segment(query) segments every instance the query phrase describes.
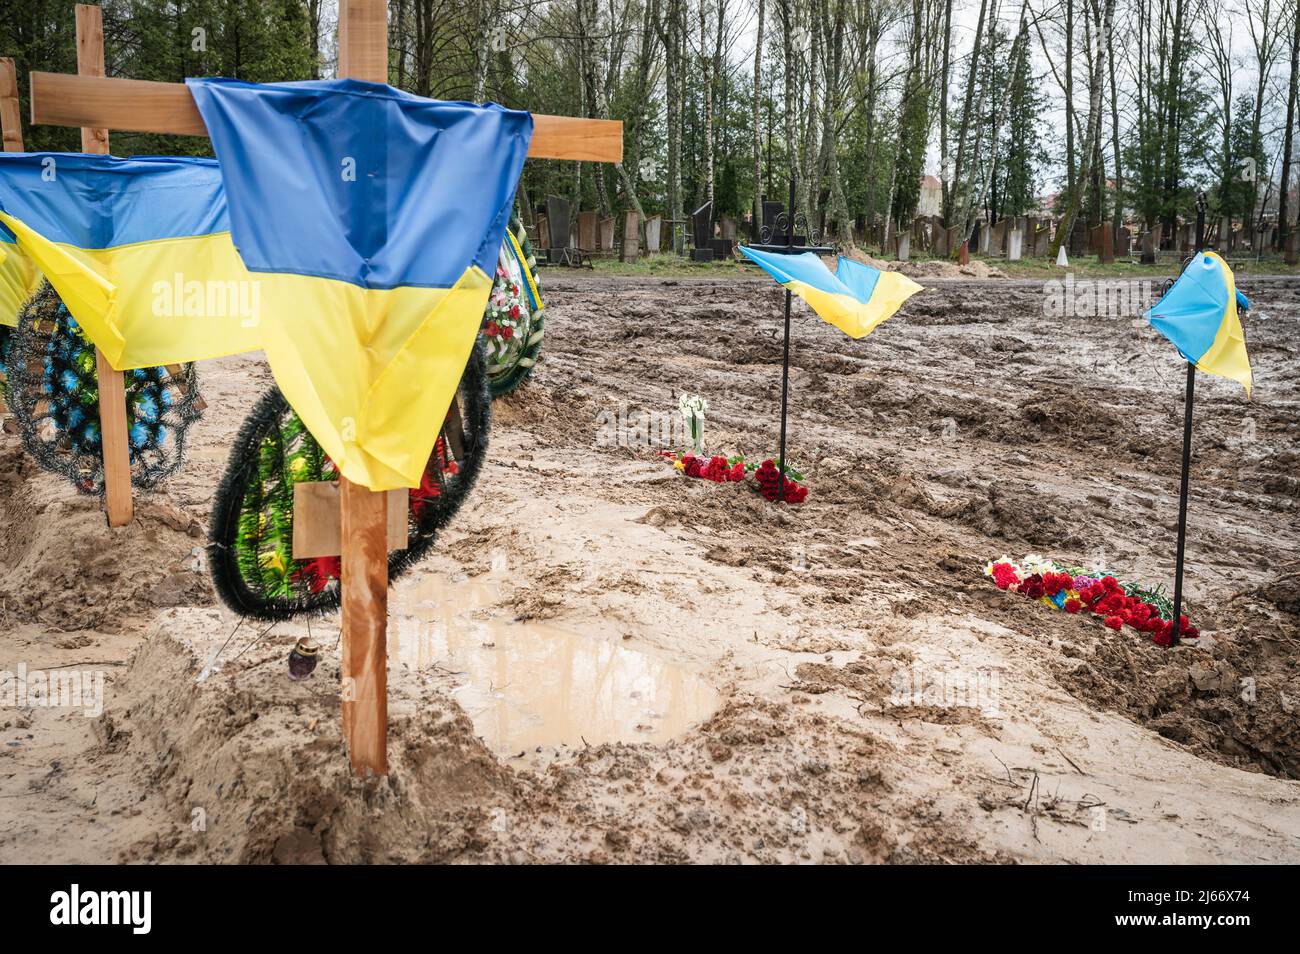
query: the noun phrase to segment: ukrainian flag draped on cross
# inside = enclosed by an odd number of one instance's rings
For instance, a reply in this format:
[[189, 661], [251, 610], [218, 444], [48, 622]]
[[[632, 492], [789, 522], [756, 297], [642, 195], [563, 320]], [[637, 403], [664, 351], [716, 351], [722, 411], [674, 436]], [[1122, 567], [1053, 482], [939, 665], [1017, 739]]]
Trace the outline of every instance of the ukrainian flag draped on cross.
[[[280, 389], [346, 478], [376, 491], [418, 485], [475, 340], [532, 132], [531, 114], [501, 108], [423, 99], [381, 84], [344, 80], [261, 85], [220, 79], [187, 81], [218, 153], [214, 160], [54, 156], [55, 176], [44, 176], [41, 154], [0, 157], [0, 222], [11, 231], [0, 240], [0, 300], [25, 297], [43, 272], [88, 335], [117, 369], [182, 362], [263, 348]], [[255, 288], [259, 315], [195, 315], [180, 302], [172, 314], [158, 315], [158, 294], [174, 285], [183, 291], [193, 283]]]
[[[240, 287], [246, 289], [249, 275], [231, 241], [220, 174], [214, 159], [154, 157], [124, 159], [98, 155], [35, 153], [0, 155], [0, 257], [0, 321], [13, 325], [21, 305], [34, 293], [42, 275], [49, 280], [83, 329], [118, 370], [186, 362], [260, 348], [254, 315], [240, 307]], [[219, 305], [211, 293], [221, 291]]]
[[532, 131], [532, 115], [503, 108], [427, 100], [378, 84], [352, 80], [257, 85], [233, 80], [188, 80], [221, 164], [234, 240], [245, 263], [263, 281], [264, 344], [273, 373], [285, 396], [346, 478], [375, 490], [417, 486], [475, 340]]

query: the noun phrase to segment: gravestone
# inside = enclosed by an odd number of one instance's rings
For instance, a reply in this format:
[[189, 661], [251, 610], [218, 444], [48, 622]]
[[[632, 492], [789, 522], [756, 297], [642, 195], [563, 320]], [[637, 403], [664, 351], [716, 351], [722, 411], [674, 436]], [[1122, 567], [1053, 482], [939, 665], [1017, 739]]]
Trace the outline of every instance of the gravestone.
[[1298, 229], [1289, 230], [1286, 238], [1284, 258], [1285, 264], [1293, 266], [1300, 262], [1300, 246], [1297, 242]]
[[1006, 236], [1009, 220], [1004, 218], [995, 223], [989, 230], [989, 238], [987, 252], [990, 256], [999, 257], [1004, 254], [1006, 243]]
[[1150, 230], [1142, 233], [1140, 241], [1140, 264], [1155, 264], [1157, 259], [1158, 233]]
[[990, 252], [991, 238], [991, 230], [987, 223], [982, 219], [977, 221], [976, 226], [976, 247], [980, 255], [988, 256]]
[[1076, 218], [1072, 224], [1068, 238], [1068, 242], [1064, 245], [1068, 250], [1068, 254], [1075, 257], [1083, 255], [1085, 250], [1087, 229], [1083, 222]]
[[1114, 260], [1113, 232], [1111, 226], [1105, 222], [1091, 229], [1092, 246], [1095, 250], [1100, 264], [1112, 264]]
[[729, 215], [720, 217], [720, 237], [725, 240], [728, 240], [734, 243], [736, 239], [737, 228], [735, 219]]
[[1133, 236], [1131, 230], [1127, 227], [1121, 226], [1119, 230], [1117, 246], [1114, 252], [1118, 258], [1130, 258], [1132, 253]]
[[571, 212], [568, 200], [558, 196], [549, 195], [546, 200], [547, 217], [549, 224], [549, 235], [552, 251], [549, 257], [553, 263], [563, 258], [564, 250], [571, 246]]
[[691, 219], [693, 232], [694, 246], [691, 257], [694, 262], [711, 262], [714, 257], [714, 251], [711, 245], [713, 236], [712, 219], [712, 202], [707, 202], [692, 214]]
[[579, 212], [578, 219], [578, 248], [587, 253], [593, 253], [597, 248], [599, 237], [599, 216], [595, 211]]
[[[951, 257], [958, 252], [962, 245], [963, 241], [963, 232], [961, 226], [953, 226], [945, 230], [945, 239], [946, 253], [947, 257]], [[968, 258], [968, 248], [966, 254]]]
[[1021, 227], [1018, 225], [1007, 233], [1007, 246], [1006, 253], [1008, 261], [1019, 261], [1022, 257], [1022, 245], [1024, 232]]
[[949, 230], [943, 227], [941, 221], [936, 217], [933, 224], [932, 233], [931, 253], [935, 256], [941, 258], [946, 258], [950, 255]]
[[647, 219], [645, 229], [646, 237], [645, 248], [646, 254], [658, 254], [661, 249], [661, 238], [662, 216], [654, 215]]
[[612, 253], [614, 249], [615, 245], [616, 220], [612, 217], [599, 221], [599, 250], [603, 253]]
[[765, 199], [763, 203], [763, 227], [769, 231], [770, 236], [766, 244], [781, 245], [787, 244], [786, 230], [778, 228], [778, 219], [784, 212], [784, 205], [780, 202]]
[[901, 262], [909, 261], [911, 236], [910, 232], [900, 232], [897, 241], [897, 259]]
[[929, 241], [929, 247], [931, 254], [935, 254], [935, 250], [940, 244], [941, 238], [946, 232], [942, 217], [938, 215], [930, 216]]
[[1035, 227], [1033, 233], [1032, 256], [1039, 258], [1049, 258], [1051, 250], [1051, 228], [1049, 224]]
[[548, 253], [551, 246], [549, 220], [545, 214], [539, 214], [536, 219], [537, 227], [537, 247], [545, 253]]
[[639, 240], [639, 223], [637, 213], [633, 211], [628, 211], [624, 213], [623, 239], [620, 254], [620, 261], [626, 262], [635, 261], [639, 258], [640, 251]]

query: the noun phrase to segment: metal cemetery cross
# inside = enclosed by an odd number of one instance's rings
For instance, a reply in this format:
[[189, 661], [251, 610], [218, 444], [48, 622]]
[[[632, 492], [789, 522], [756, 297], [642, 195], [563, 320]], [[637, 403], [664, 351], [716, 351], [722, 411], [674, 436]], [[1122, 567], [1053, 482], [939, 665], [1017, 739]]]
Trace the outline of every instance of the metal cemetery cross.
[[[796, 184], [792, 175], [790, 182], [788, 212], [778, 214], [772, 223], [763, 225], [760, 237], [763, 242], [749, 246], [759, 251], [791, 255], [812, 252], [819, 255], [834, 253], [835, 248], [817, 245], [820, 235], [813, 230], [805, 214], [795, 212]], [[781, 414], [778, 468], [778, 501], [785, 501], [786, 479], [785, 475], [788, 403], [792, 292], [787, 288], [785, 293], [783, 354], [781, 396]], [[806, 235], [797, 245], [795, 236], [798, 218], [803, 215]], [[785, 240], [784, 244], [774, 241], [783, 235]]]
[[[387, 773], [387, 657], [386, 634], [388, 577], [387, 496], [340, 477], [343, 724], [353, 771]], [[33, 72], [30, 79], [32, 123], [82, 126], [84, 150], [107, 153], [107, 129], [206, 136], [208, 131], [185, 84], [103, 78], [102, 29], [99, 7], [77, 5], [79, 75]], [[339, 76], [386, 84], [388, 76], [387, 4], [382, 0], [340, 0], [338, 30]], [[528, 157], [603, 162], [622, 161], [622, 122], [534, 114], [534, 131]], [[109, 405], [121, 421], [120, 466], [126, 467], [125, 412], [120, 371], [113, 401], [105, 401], [104, 376], [109, 366], [100, 358], [101, 414]], [[103, 427], [106, 480], [111, 477], [109, 427]], [[125, 475], [127, 516], [130, 520], [129, 469]], [[110, 482], [109, 512], [112, 523], [114, 499]], [[98, 57], [84, 53], [98, 42]]]

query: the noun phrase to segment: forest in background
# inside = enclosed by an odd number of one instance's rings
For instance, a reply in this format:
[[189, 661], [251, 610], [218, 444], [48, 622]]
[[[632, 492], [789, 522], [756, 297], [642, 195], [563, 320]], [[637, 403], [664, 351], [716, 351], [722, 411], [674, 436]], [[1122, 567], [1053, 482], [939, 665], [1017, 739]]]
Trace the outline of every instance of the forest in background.
[[[917, 215], [926, 173], [941, 179], [940, 212], [951, 227], [1037, 212], [1095, 224], [1172, 225], [1193, 212], [1198, 191], [1206, 192], [1211, 218], [1231, 217], [1248, 235], [1275, 222], [1279, 248], [1296, 220], [1296, 142], [1300, 4], [1293, 0], [1043, 0], [598, 0], [391, 0], [389, 83], [425, 97], [499, 103], [536, 112], [621, 119], [626, 127], [622, 164], [529, 162], [520, 196], [534, 204], [547, 194], [561, 194], [605, 217], [627, 209], [679, 219], [711, 200], [716, 214], [744, 218], [759, 192], [783, 201], [793, 173], [801, 209], [811, 208], [830, 239], [848, 243], [867, 224], [880, 233]], [[171, 81], [214, 74], [258, 81], [323, 78], [335, 73], [336, 3], [319, 0], [104, 0], [108, 75]], [[72, 0], [7, 0], [0, 18], [0, 54], [16, 59], [26, 121], [26, 74], [32, 70], [76, 72]], [[208, 154], [207, 140], [115, 132], [113, 153]], [[77, 130], [24, 125], [28, 150], [77, 150]]]

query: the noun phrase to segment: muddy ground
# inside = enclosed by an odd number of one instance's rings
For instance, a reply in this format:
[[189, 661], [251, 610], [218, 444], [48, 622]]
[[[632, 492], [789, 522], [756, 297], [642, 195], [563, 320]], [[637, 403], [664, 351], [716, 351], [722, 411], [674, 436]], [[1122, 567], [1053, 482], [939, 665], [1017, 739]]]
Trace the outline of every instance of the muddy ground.
[[0, 861], [487, 862], [1300, 862], [1300, 466], [1300, 279], [1241, 281], [1256, 306], [1245, 324], [1257, 381], [1252, 403], [1234, 382], [1199, 376], [1188, 551], [1188, 611], [1205, 635], [1172, 651], [997, 590], [980, 572], [988, 559], [1034, 553], [1154, 582], [1172, 581], [1184, 368], [1170, 346], [1133, 318], [1044, 316], [1042, 284], [999, 280], [936, 282], [866, 340], [853, 341], [797, 305], [793, 325], [790, 457], [812, 490], [802, 507], [770, 506], [747, 485], [716, 485], [675, 475], [654, 447], [684, 390], [708, 398], [707, 448], [760, 460], [776, 452], [782, 292], [769, 282], [620, 279], [544, 271], [549, 308], [544, 359], [527, 387], [496, 405], [489, 466], [436, 555], [394, 587], [390, 609], [390, 776], [350, 778], [339, 728], [337, 618], [310, 624], [327, 652], [311, 680], [288, 682], [283, 659], [306, 623], [243, 629], [212, 597], [201, 552], [213, 492], [238, 423], [270, 378], [259, 355], [205, 362], [200, 370], [210, 409], [193, 437], [190, 463], [162, 492], [139, 498], [135, 526], [110, 533], [97, 506], [34, 469], [10, 435], [0, 434], [0, 668], [104, 674], [104, 712], [0, 706]]

